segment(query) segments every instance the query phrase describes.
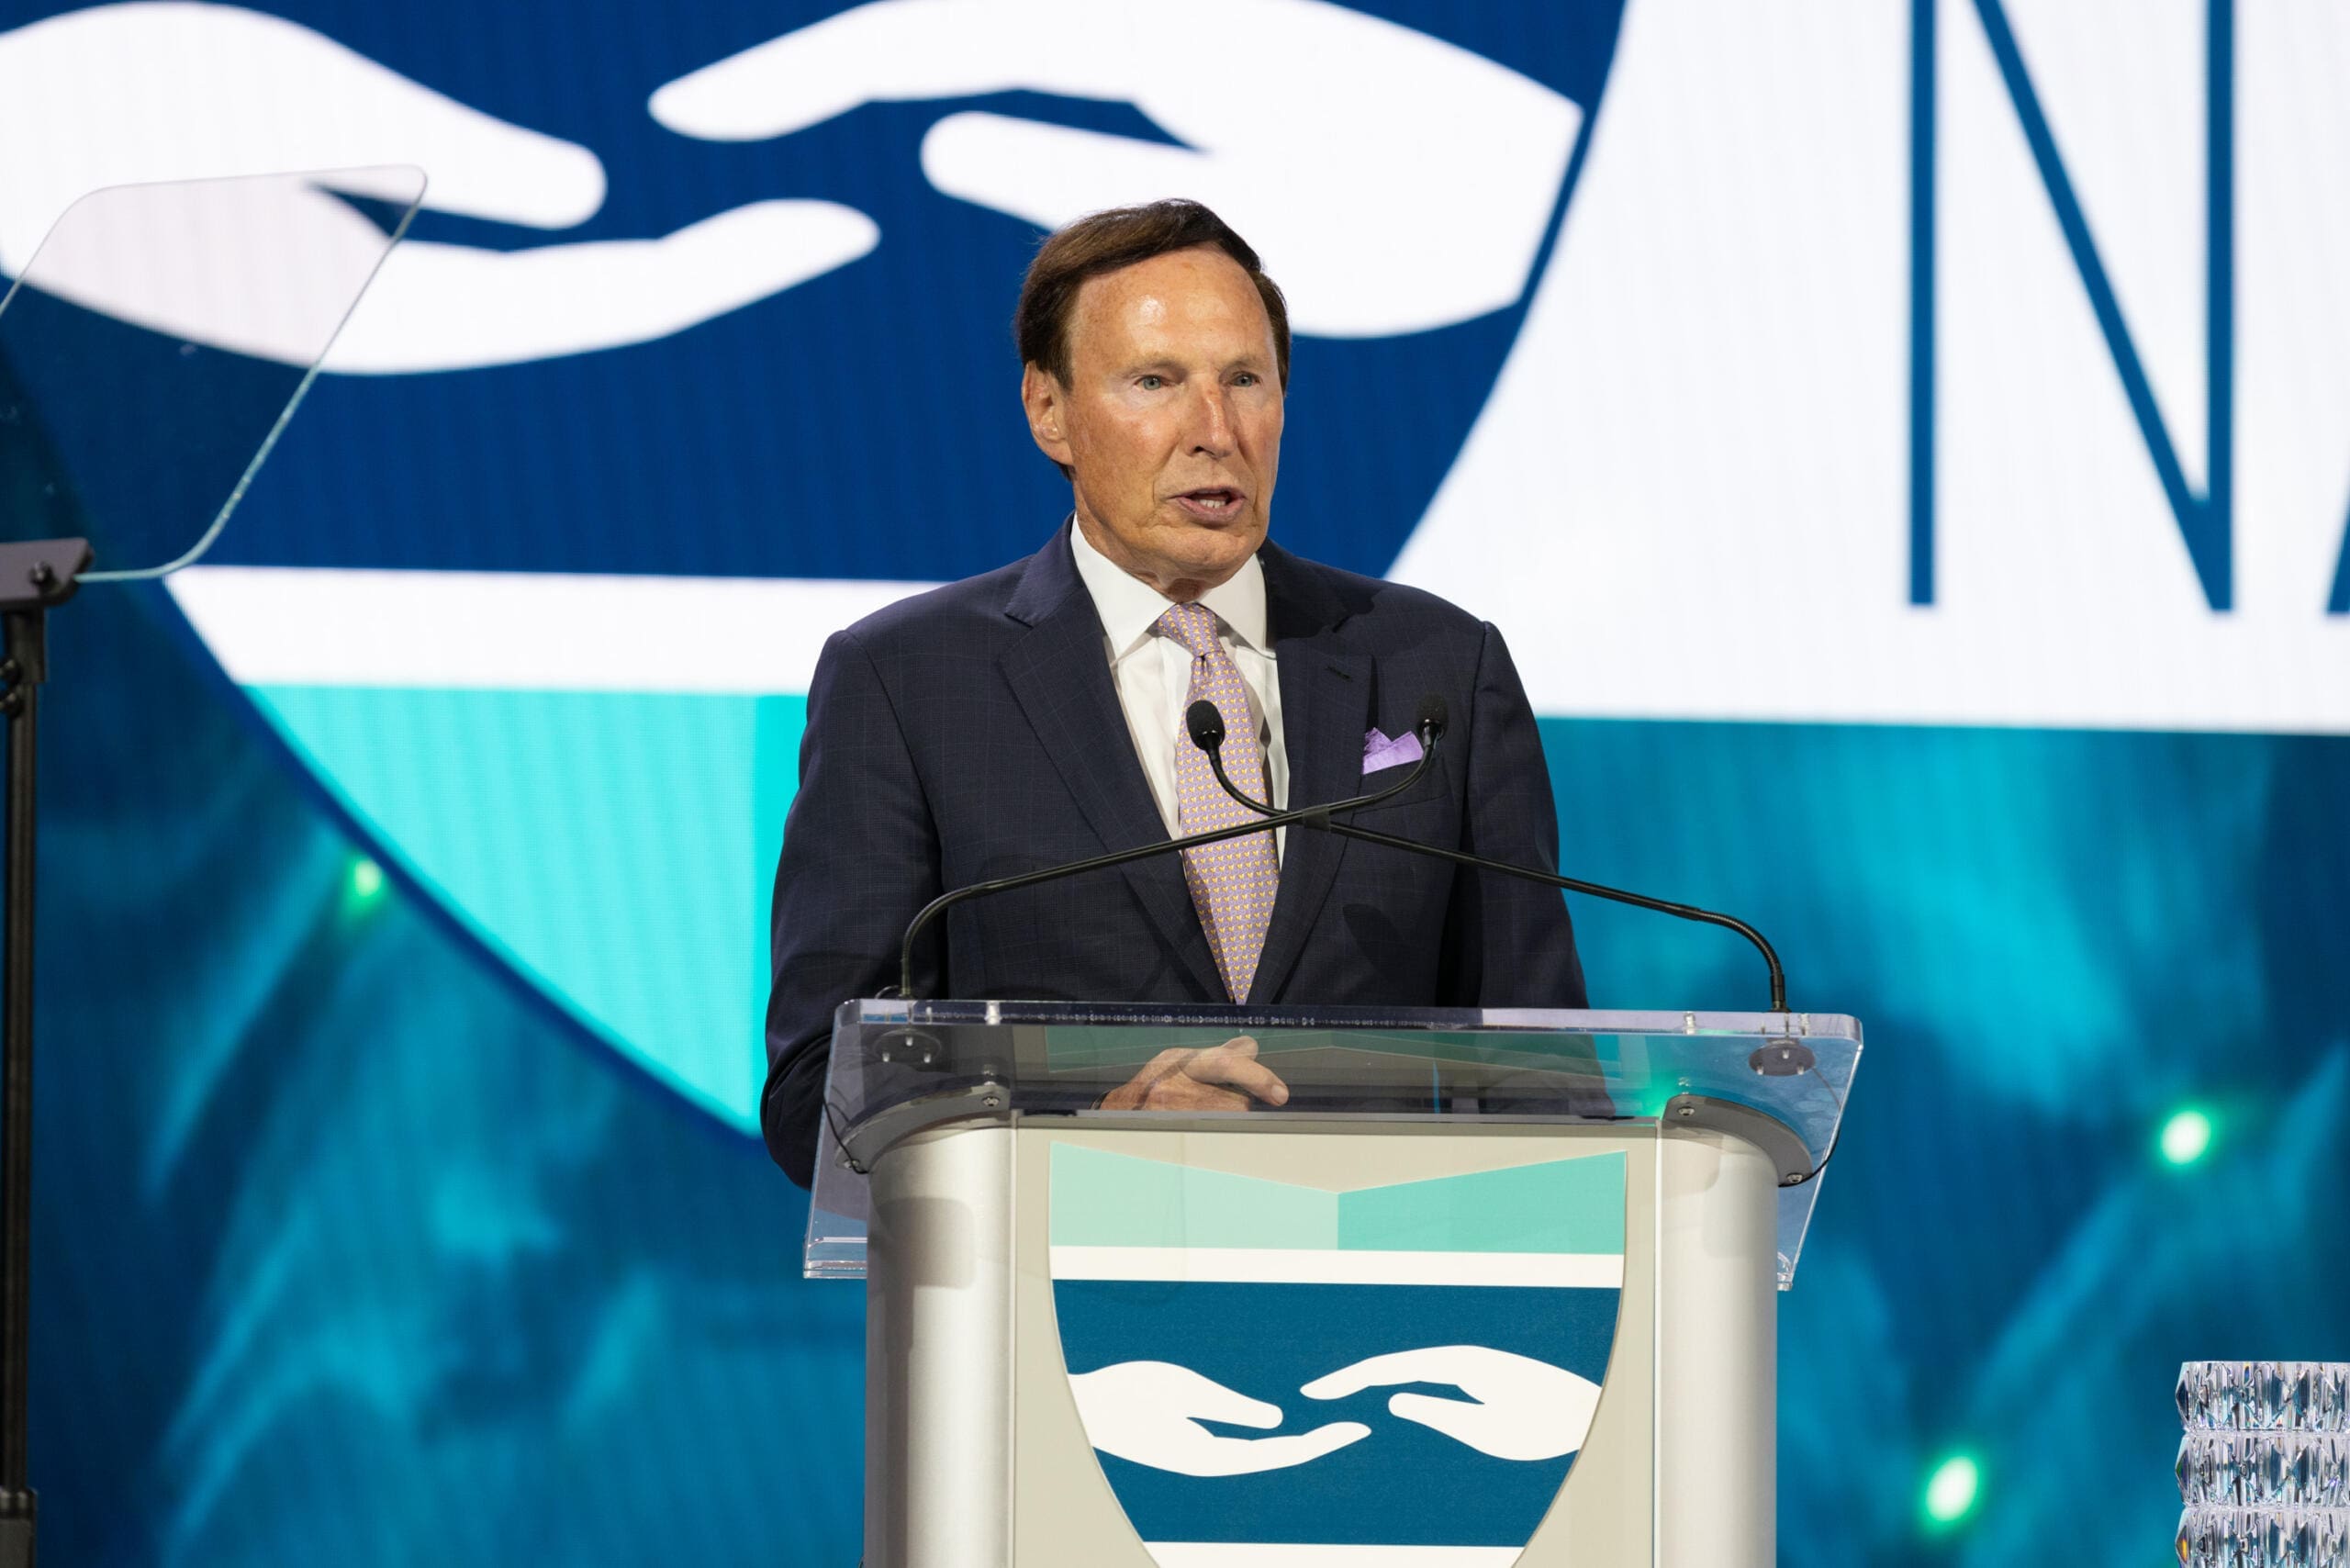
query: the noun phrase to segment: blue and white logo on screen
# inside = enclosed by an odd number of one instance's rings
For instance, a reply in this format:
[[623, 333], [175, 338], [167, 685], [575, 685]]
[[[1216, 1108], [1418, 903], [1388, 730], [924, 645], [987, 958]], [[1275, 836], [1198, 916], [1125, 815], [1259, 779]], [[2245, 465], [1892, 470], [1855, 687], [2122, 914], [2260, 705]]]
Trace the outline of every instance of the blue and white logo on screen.
[[1162, 1568], [1324, 1562], [1338, 1549], [1377, 1547], [1418, 1568], [1499, 1568], [1515, 1561], [1550, 1507], [1592, 1429], [1613, 1344], [1624, 1272], [1625, 1157], [1618, 1152], [1339, 1193], [1058, 1143], [1051, 1153], [1049, 1235], [1056, 1317], [1076, 1408], [1113, 1495]]
[[[430, 173], [425, 210], [333, 345], [327, 381], [218, 548], [173, 591], [209, 646], [319, 777], [486, 945], [603, 1036], [728, 1120], [751, 1126], [759, 1075], [766, 891], [790, 795], [806, 678], [826, 633], [909, 590], [1024, 555], [1049, 535], [1069, 498], [1019, 424], [1006, 321], [1024, 262], [1043, 230], [1098, 207], [1179, 193], [1208, 200], [1255, 242], [1292, 298], [1299, 384], [1328, 414], [1293, 421], [1284, 454], [1284, 538], [1306, 553], [1383, 571], [1410, 535], [1490, 392], [1563, 209], [1569, 171], [1612, 58], [1619, 0], [1558, 28], [1528, 12], [1276, 0], [881, 0], [866, 6], [714, 4], [647, 22], [636, 9], [549, 2], [484, 35], [464, 9], [134, 4], [66, 10], [0, 35], [0, 262], [16, 272], [78, 193], [107, 184], [237, 171], [413, 162]], [[194, 342], [285, 358], [235, 310], [208, 311], [162, 255], [143, 305], [138, 277], [108, 274], [105, 299]], [[335, 242], [306, 193], [267, 225], [285, 246]]]
[[[903, 593], [1026, 554], [1069, 504], [1018, 418], [1004, 319], [1038, 233], [1089, 208], [1175, 193], [1209, 200], [1253, 241], [1290, 295], [1298, 339], [1274, 534], [1305, 554], [1429, 587], [1500, 625], [1548, 716], [2350, 733], [2350, 112], [2326, 63], [2350, 50], [2350, 10], [2245, 11], [2215, 52], [2210, 6], [2133, 14], [2128, 51], [2075, 6], [1993, 0], [1857, 8], [1794, 27], [1777, 10], [1684, 0], [722, 0], [655, 13], [615, 0], [515, 0], [492, 29], [452, 0], [391, 7], [292, 0], [272, 9], [153, 2], [60, 9], [0, 33], [0, 270], [14, 274], [74, 196], [108, 183], [409, 162], [430, 172], [426, 208], [332, 348], [324, 382], [207, 564], [172, 579], [176, 599], [222, 665], [399, 866], [582, 1024], [723, 1117], [750, 1126], [759, 1074], [764, 913], [814, 654], [828, 632]], [[166, 255], [114, 259], [109, 298], [188, 340], [268, 355]], [[263, 218], [290, 246], [332, 243], [313, 201]]]

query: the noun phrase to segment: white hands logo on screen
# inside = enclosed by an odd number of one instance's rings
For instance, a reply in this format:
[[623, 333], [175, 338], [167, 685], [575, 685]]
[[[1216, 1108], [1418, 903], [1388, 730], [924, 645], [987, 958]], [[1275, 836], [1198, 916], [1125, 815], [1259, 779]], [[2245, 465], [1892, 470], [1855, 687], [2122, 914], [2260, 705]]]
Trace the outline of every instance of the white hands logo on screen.
[[923, 171], [939, 191], [1052, 228], [1102, 207], [1167, 193], [1203, 199], [1251, 239], [1292, 297], [1293, 327], [1319, 336], [1386, 335], [1452, 324], [1509, 305], [1520, 296], [1545, 231], [1581, 115], [1573, 104], [1516, 73], [1432, 37], [1321, 0], [877, 0], [679, 79], [654, 95], [651, 112], [674, 131], [710, 139], [745, 140], [789, 134], [869, 102], [955, 98], [1014, 90], [1131, 103], [1184, 144], [1168, 145], [984, 112], [952, 113], [931, 129], [922, 146]]
[[[1479, 55], [1321, 0], [1221, 0], [1117, 6], [1058, 0], [876, 0], [702, 69], [654, 93], [650, 111], [686, 137], [734, 140], [784, 136], [870, 102], [958, 97], [1018, 89], [1134, 104], [1185, 145], [1174, 146], [985, 113], [946, 114], [923, 140], [923, 171], [946, 194], [1050, 226], [1102, 206], [1182, 191], [1206, 199], [1252, 235], [1292, 293], [1298, 330], [1337, 336], [1386, 335], [1466, 320], [1517, 299], [1543, 237], [1580, 114], [1560, 95]], [[95, 6], [0, 34], [0, 145], [42, 149], [0, 179], [0, 269], [19, 270], [56, 216], [81, 193], [107, 185], [247, 173], [412, 162], [429, 173], [428, 209], [553, 231], [584, 223], [603, 207], [607, 176], [593, 151], [480, 113], [291, 21], [232, 6], [156, 3]], [[611, 348], [669, 335], [857, 261], [883, 240], [867, 215], [836, 202], [779, 199], [742, 205], [655, 239], [553, 242], [505, 251], [419, 239], [397, 247], [328, 358], [328, 368], [361, 374], [456, 370]], [[270, 357], [305, 359], [311, 342], [226, 330], [168, 280], [162, 256], [151, 295], [116, 290], [95, 305], [189, 340]], [[231, 244], [381, 247], [366, 218], [326, 193], [289, 190]]]
[[[233, 6], [134, 3], [76, 11], [0, 35], [0, 147], [39, 147], [39, 158], [0, 162], [0, 270], [19, 271], [57, 216], [84, 191], [113, 185], [268, 172], [409, 163], [427, 169], [430, 209], [553, 231], [592, 218], [606, 198], [604, 168], [591, 151], [501, 121], [453, 101], [293, 22]], [[458, 369], [616, 346], [672, 333], [838, 266], [871, 250], [876, 231], [865, 216], [832, 203], [773, 200], [723, 212], [659, 239], [546, 244], [507, 252], [414, 240], [394, 251], [334, 348], [330, 367], [363, 373]], [[235, 231], [207, 235], [223, 267], [234, 268], [234, 246], [379, 251], [383, 241], [367, 218], [328, 194], [284, 187], [278, 208]], [[111, 313], [212, 346], [305, 363], [316, 342], [235, 332], [172, 284], [176, 257], [158, 255], [147, 297], [115, 294], [102, 303]], [[72, 278], [44, 279], [71, 296]]]
[[[1387, 1400], [1388, 1413], [1441, 1433], [1492, 1458], [1520, 1462], [1554, 1459], [1580, 1450], [1596, 1410], [1600, 1385], [1542, 1361], [1483, 1346], [1457, 1345], [1412, 1350], [1369, 1358], [1306, 1383], [1299, 1392], [1311, 1400], [1338, 1400], [1376, 1386], [1432, 1385], [1457, 1387], [1463, 1398], [1407, 1391]], [[1358, 1421], [1333, 1422], [1299, 1434], [1252, 1439], [1213, 1434], [1202, 1421], [1273, 1430], [1286, 1419], [1281, 1407], [1249, 1397], [1184, 1367], [1156, 1360], [1115, 1363], [1069, 1379], [1089, 1440], [1100, 1450], [1152, 1468], [1197, 1477], [1248, 1474], [1304, 1465], [1372, 1435], [1372, 1428]]]

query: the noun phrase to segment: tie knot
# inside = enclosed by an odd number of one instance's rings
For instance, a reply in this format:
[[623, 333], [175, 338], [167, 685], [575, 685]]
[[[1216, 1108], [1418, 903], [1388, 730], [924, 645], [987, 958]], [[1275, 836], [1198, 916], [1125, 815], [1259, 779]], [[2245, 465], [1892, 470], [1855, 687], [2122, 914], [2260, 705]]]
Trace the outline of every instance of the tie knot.
[[1215, 620], [1213, 612], [1200, 603], [1172, 605], [1156, 622], [1156, 630], [1188, 650], [1196, 658], [1208, 656], [1216, 650]]

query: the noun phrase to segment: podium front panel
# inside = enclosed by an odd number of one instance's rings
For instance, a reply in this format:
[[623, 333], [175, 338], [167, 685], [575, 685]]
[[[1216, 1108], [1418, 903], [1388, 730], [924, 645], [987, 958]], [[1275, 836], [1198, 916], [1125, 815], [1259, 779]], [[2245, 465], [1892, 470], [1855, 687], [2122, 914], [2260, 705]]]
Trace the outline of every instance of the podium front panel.
[[[853, 1191], [868, 1264], [867, 1566], [1299, 1568], [1360, 1562], [1389, 1568], [1557, 1568], [1596, 1562], [1761, 1568], [1773, 1562], [1774, 1310], [1785, 1264], [1785, 1180], [1807, 1136], [1832, 1148], [1834, 1130], [1669, 1114], [1708, 1083], [1693, 1075], [1632, 1114], [1621, 1042], [1573, 1040], [1560, 1070], [1458, 1029], [1366, 1042], [1315, 1024], [1257, 1024], [1297, 1092], [1289, 1105], [1235, 1114], [1102, 1113], [1043, 1025], [1000, 1016], [958, 1040], [933, 1027], [853, 1045], [899, 1080], [838, 1120], [831, 1158], [867, 1165]], [[1108, 1078], [1163, 1047], [1162, 1033], [1090, 1024]], [[1736, 1036], [1713, 1047], [1753, 1077], [1768, 1045]], [[895, 1114], [902, 1122], [879, 1144], [857, 1137]], [[1857, 1037], [1831, 1092], [1840, 1110]]]
[[[1013, 1560], [1024, 1568], [1102, 1563], [1309, 1563], [1348, 1547], [1435, 1565], [1649, 1561], [1653, 1473], [1651, 1238], [1626, 1218], [1651, 1207], [1654, 1138], [1600, 1131], [1460, 1138], [1424, 1127], [1328, 1128], [1273, 1137], [1204, 1127], [1192, 1130], [1024, 1132], [1015, 1139]], [[1125, 1557], [1104, 1556], [1109, 1540], [1131, 1542]]]

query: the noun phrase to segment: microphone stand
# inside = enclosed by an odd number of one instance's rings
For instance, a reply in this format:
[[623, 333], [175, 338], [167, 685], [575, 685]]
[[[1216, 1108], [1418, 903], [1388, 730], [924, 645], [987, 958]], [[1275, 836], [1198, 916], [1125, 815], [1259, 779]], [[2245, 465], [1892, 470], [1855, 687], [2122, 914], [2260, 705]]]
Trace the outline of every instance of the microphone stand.
[[[1422, 759], [1403, 779], [1376, 792], [1323, 806], [1281, 812], [1238, 798], [1262, 815], [1262, 820], [1183, 837], [1162, 840], [1061, 866], [968, 885], [944, 893], [924, 905], [907, 928], [901, 943], [900, 996], [912, 1001], [918, 998], [913, 982], [913, 950], [916, 937], [926, 925], [955, 904], [995, 893], [1008, 891], [1062, 878], [1110, 868], [1157, 855], [1175, 852], [1296, 823], [1343, 830], [1328, 817], [1332, 812], [1371, 806], [1408, 789], [1419, 779], [1433, 761], [1441, 728], [1426, 725]], [[1220, 779], [1224, 776], [1214, 751], [1209, 752]]]
[[[1618, 889], [1425, 844], [1330, 819], [1328, 813], [1373, 802], [1348, 801], [1301, 812], [1275, 813], [1271, 806], [1249, 798], [1230, 780], [1221, 756], [1222, 724], [1212, 707], [1196, 723], [1186, 714], [1192, 740], [1205, 753], [1218, 782], [1234, 800], [1270, 820], [1278, 813], [1283, 820], [1314, 819], [1310, 823], [1345, 837], [1442, 859], [1460, 865], [1732, 930], [1757, 948], [1768, 967], [1771, 1001], [1769, 1011], [1782, 1014], [1789, 1011], [1783, 965], [1772, 946], [1756, 928], [1732, 916]], [[1424, 741], [1423, 769], [1443, 728], [1425, 718], [1421, 725]], [[1398, 792], [1390, 789], [1372, 800]], [[1417, 767], [1406, 784], [1419, 777]]]
[[29, 1568], [36, 1557], [37, 1495], [28, 1485], [27, 1466], [33, 1058], [34, 901], [37, 846], [37, 689], [47, 678], [46, 611], [70, 599], [92, 556], [88, 543], [79, 538], [0, 543], [0, 619], [5, 619], [5, 657], [0, 657], [0, 715], [5, 715], [7, 739], [5, 820], [5, 911], [0, 916], [0, 1568]]

